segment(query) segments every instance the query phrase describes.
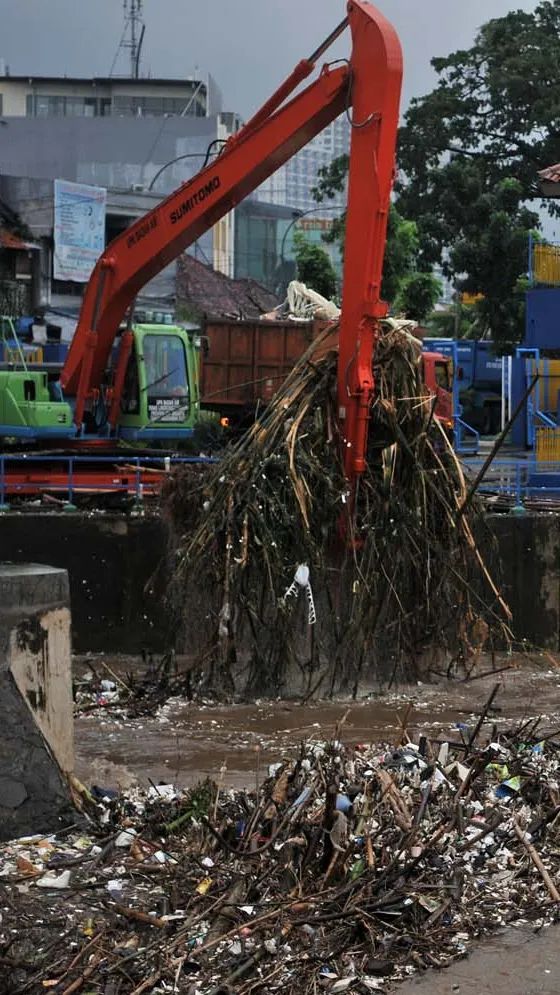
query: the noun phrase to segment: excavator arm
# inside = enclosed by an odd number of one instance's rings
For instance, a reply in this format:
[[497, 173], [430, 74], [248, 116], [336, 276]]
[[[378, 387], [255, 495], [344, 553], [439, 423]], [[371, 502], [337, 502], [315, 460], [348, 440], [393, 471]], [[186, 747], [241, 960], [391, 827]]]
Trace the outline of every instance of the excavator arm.
[[[119, 236], [104, 250], [86, 287], [78, 325], [60, 378], [64, 393], [75, 398], [75, 422], [80, 428], [85, 410], [99, 389], [115, 338], [128, 309], [143, 286], [201, 236], [346, 109], [352, 123], [342, 307], [340, 324], [338, 388], [339, 416], [346, 448], [345, 465], [350, 480], [364, 470], [369, 412], [374, 386], [372, 365], [379, 319], [387, 313], [387, 306], [379, 299], [390, 197], [392, 187], [402, 71], [401, 45], [393, 28], [375, 7], [363, 0], [349, 0], [346, 18], [310, 58], [303, 61], [256, 115], [227, 144], [219, 157]], [[352, 52], [349, 62], [323, 66], [317, 79], [288, 101], [296, 88], [313, 70], [318, 59], [348, 24], [352, 35]], [[128, 342], [114, 381], [122, 386]]]

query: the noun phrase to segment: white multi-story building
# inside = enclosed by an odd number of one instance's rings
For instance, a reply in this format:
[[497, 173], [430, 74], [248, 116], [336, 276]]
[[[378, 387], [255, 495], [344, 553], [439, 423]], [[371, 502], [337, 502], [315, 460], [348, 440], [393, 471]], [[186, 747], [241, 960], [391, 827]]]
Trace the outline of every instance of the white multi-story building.
[[[350, 142], [350, 125], [346, 115], [342, 115], [325, 129], [272, 176], [264, 182], [255, 195], [258, 200], [283, 206], [303, 213], [312, 212], [317, 206], [317, 202], [313, 196], [312, 191], [319, 181], [319, 168], [327, 166], [335, 159], [344, 154], [348, 154]], [[342, 193], [325, 203], [325, 207], [332, 207], [334, 213], [340, 213], [346, 202], [346, 193]]]

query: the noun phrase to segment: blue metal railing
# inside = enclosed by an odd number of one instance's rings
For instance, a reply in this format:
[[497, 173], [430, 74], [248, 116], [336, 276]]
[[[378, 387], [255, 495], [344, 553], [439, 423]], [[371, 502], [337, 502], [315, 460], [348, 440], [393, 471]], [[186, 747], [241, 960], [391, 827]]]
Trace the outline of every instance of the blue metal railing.
[[[18, 494], [22, 495], [36, 493], [39, 489], [52, 492], [64, 493], [70, 505], [76, 493], [83, 492], [117, 493], [126, 492], [139, 501], [143, 498], [145, 481], [143, 477], [148, 470], [158, 470], [165, 474], [177, 466], [193, 464], [208, 465], [218, 462], [216, 457], [136, 456], [89, 456], [17, 454], [1, 453], [0, 458], [0, 508], [7, 508], [8, 497]], [[116, 478], [109, 483], [97, 486], [91, 482], [79, 482], [80, 471], [87, 467], [114, 468]], [[45, 480], [40, 489], [37, 480], [18, 483], [10, 478], [10, 471], [24, 475], [25, 468], [34, 469], [41, 465], [45, 467]], [[65, 479], [54, 484], [48, 480], [48, 470]], [[128, 474], [128, 479], [120, 479]]]
[[[124, 456], [120, 457], [18, 454], [2, 453], [0, 457], [0, 509], [8, 509], [10, 496], [36, 494], [39, 490], [65, 494], [69, 507], [78, 493], [127, 493], [140, 503], [144, 497], [147, 471], [156, 470], [166, 473], [181, 465], [207, 465], [219, 462], [217, 457]], [[539, 463], [532, 454], [525, 458], [495, 459], [479, 488], [480, 493], [508, 496], [520, 507], [527, 498], [560, 497], [560, 462]], [[24, 474], [26, 466], [36, 468], [42, 465], [50, 471], [54, 466], [57, 476], [65, 478], [53, 485], [45, 471], [45, 482], [30, 481], [17, 484], [10, 475], [10, 471]], [[115, 477], [111, 482], [97, 485], [91, 482], [80, 482], [81, 472], [86, 466], [114, 468]], [[468, 480], [473, 480], [483, 464], [483, 458], [472, 458], [462, 462]]]
[[[512, 498], [519, 507], [526, 498], [555, 498], [560, 496], [560, 462], [540, 463], [531, 455], [526, 458], [497, 459], [492, 463], [479, 488], [480, 493], [495, 494]], [[482, 459], [473, 459], [462, 463], [468, 479], [473, 479], [484, 463]]]

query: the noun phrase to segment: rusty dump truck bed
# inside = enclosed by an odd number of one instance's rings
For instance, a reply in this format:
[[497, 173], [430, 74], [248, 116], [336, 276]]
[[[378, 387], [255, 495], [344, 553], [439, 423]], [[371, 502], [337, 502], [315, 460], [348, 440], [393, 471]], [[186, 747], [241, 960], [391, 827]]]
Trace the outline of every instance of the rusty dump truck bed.
[[220, 319], [208, 319], [205, 324], [201, 366], [201, 398], [204, 406], [218, 408], [225, 412], [250, 408], [259, 403], [268, 403], [300, 357], [327, 323], [323, 321], [282, 321], [252, 320], [232, 321]]

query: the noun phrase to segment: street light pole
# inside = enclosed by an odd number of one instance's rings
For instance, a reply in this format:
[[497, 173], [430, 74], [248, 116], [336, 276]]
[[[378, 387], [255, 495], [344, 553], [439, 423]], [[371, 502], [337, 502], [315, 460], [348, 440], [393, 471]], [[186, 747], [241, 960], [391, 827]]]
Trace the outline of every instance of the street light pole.
[[320, 211], [336, 211], [337, 209], [331, 205], [318, 205], [317, 207], [304, 211], [292, 211], [293, 219], [287, 227], [282, 240], [280, 254], [282, 267], [285, 261], [284, 253], [287, 237], [292, 228], [303, 218], [309, 216], [314, 215]]
[[276, 289], [278, 293], [285, 293], [288, 280], [285, 280], [284, 275], [286, 260], [284, 255], [286, 244], [288, 234], [301, 219], [305, 217], [314, 215], [320, 211], [335, 211], [338, 209], [332, 205], [318, 205], [312, 209], [305, 211], [294, 210], [292, 220], [285, 230], [282, 240], [280, 252], [280, 260], [277, 272]]
[[281, 258], [281, 265], [283, 266], [285, 260], [284, 253], [287, 237], [289, 233], [297, 222], [304, 216], [304, 212], [294, 210], [292, 213], [292, 220], [285, 230], [282, 241], [281, 246], [281, 250], [280, 254]]

